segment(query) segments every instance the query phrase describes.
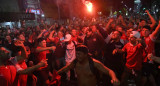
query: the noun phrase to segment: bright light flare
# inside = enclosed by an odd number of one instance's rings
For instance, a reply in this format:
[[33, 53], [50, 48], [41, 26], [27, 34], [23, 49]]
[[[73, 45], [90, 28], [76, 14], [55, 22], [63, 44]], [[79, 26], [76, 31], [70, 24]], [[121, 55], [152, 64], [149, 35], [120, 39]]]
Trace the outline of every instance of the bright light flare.
[[93, 6], [91, 2], [89, 1], [85, 1], [85, 5], [90, 13], [91, 11], [92, 13], [92, 8]]

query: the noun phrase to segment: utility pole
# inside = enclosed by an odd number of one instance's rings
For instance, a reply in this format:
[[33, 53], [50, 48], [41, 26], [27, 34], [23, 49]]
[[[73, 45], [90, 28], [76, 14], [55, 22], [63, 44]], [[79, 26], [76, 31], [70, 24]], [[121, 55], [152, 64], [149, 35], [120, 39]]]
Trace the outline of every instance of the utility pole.
[[57, 4], [58, 12], [59, 21], [61, 18], [60, 11], [60, 7], [59, 6], [60, 2], [61, 1], [57, 0]]

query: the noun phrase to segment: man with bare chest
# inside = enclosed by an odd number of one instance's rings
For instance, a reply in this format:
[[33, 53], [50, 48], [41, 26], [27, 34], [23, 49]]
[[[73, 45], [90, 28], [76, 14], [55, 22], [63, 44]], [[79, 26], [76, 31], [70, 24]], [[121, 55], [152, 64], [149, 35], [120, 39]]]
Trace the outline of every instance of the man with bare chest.
[[[98, 73], [99, 71], [100, 73], [101, 72], [110, 76], [112, 80], [110, 81], [115, 85], [120, 85], [120, 83], [115, 74], [112, 70], [106, 67], [100, 62], [99, 61], [92, 58], [90, 56], [88, 53], [88, 48], [84, 45], [78, 45], [76, 49], [76, 60], [71, 63], [71, 64], [64, 67], [58, 71], [58, 75], [59, 74], [63, 72], [65, 72], [71, 69], [75, 69], [75, 70], [77, 77], [78, 82], [78, 86], [96, 86], [98, 81], [97, 78], [97, 74], [99, 77], [99, 73]], [[97, 70], [98, 72], [97, 72], [94, 71]]]

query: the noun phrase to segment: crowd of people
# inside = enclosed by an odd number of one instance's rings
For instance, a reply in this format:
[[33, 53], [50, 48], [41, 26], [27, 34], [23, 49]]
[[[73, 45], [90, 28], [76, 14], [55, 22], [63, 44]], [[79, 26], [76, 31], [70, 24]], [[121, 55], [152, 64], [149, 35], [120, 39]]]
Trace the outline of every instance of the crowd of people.
[[73, 20], [68, 21], [62, 25], [55, 23], [52, 25], [47, 25], [43, 23], [35, 27], [8, 28], [1, 28], [0, 31], [0, 84], [3, 86], [128, 86], [132, 85], [141, 86], [160, 86], [159, 66], [160, 60], [159, 56], [156, 56], [155, 46], [155, 42], [159, 39], [160, 25], [160, 20], [155, 20], [148, 10], [146, 10], [147, 15], [148, 19], [144, 19], [140, 17], [136, 18], [132, 17], [132, 16], [128, 18], [122, 15], [119, 15], [115, 18], [108, 17], [88, 18], [81, 19], [77, 18]]

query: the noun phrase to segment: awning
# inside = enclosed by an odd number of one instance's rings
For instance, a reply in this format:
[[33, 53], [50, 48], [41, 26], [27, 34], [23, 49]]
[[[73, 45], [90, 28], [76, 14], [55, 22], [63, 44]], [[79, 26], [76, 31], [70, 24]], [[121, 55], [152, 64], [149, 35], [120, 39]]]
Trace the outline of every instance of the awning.
[[25, 13], [11, 12], [1, 12], [0, 15], [0, 22], [7, 22], [11, 21], [14, 22], [12, 21], [26, 20], [35, 20], [35, 14], [31, 13]]

